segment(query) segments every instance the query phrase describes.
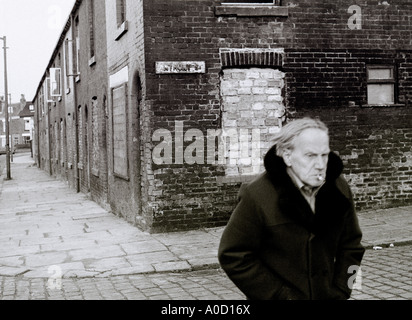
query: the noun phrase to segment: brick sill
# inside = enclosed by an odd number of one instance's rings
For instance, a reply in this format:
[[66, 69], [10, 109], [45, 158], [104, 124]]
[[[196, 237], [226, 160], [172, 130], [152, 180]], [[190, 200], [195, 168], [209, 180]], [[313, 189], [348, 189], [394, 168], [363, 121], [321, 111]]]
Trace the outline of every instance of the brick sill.
[[251, 16], [269, 16], [288, 17], [288, 7], [281, 6], [265, 5], [224, 5], [220, 6], [215, 6], [215, 16], [242, 16], [246, 17]]
[[90, 171], [92, 171], [92, 175], [96, 177], [99, 177], [99, 172], [100, 174], [99, 169], [95, 168], [91, 168], [93, 169]]
[[128, 31], [128, 21], [125, 21], [118, 27], [116, 36], [115, 37], [115, 41], [119, 41], [124, 34]]
[[121, 174], [115, 173], [114, 171], [113, 176], [119, 179], [124, 180], [128, 182], [130, 181], [130, 180], [129, 176], [125, 176]]
[[90, 67], [96, 64], [96, 57], [94, 56], [90, 58], [89, 61], [89, 65]]

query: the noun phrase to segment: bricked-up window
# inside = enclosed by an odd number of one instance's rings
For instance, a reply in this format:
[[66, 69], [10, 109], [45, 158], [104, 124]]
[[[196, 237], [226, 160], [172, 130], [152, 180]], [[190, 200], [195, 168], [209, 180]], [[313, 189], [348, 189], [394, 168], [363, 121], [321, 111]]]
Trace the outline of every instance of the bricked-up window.
[[283, 93], [285, 73], [279, 70], [270, 68], [226, 68], [223, 72], [220, 85], [222, 100], [222, 139], [225, 145], [225, 173], [226, 177], [254, 175], [259, 174], [264, 169], [262, 160], [266, 152], [272, 145], [273, 136], [280, 130], [281, 122], [285, 112]]
[[129, 179], [128, 174], [128, 159], [127, 136], [127, 88], [126, 84], [125, 84], [116, 88], [112, 89], [112, 102], [113, 108], [112, 112], [113, 130], [113, 160], [114, 174], [124, 179]]
[[126, 20], [126, 7], [125, 0], [116, 0], [116, 4], [117, 20], [117, 24], [119, 28]]
[[388, 105], [395, 104], [395, 85], [394, 68], [391, 66], [367, 66], [367, 99], [369, 105]]

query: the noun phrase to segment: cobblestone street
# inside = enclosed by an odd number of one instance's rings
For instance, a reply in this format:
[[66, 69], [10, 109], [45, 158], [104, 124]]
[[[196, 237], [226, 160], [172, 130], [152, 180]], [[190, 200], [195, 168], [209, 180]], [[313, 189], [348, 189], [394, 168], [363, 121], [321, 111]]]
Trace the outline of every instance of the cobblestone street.
[[[96, 277], [88, 278], [39, 278], [29, 279], [21, 277], [1, 277], [1, 298], [5, 300], [244, 300], [243, 294], [237, 289], [220, 269], [210, 269], [192, 272], [143, 274], [109, 277], [103, 278]], [[361, 282], [356, 285], [352, 296], [352, 300], [412, 300], [412, 246], [401, 246], [379, 250], [367, 250], [363, 261]]]
[[[7, 182], [1, 181], [2, 190], [0, 198], [1, 215], [0, 286], [0, 300], [138, 300], [142, 301], [157, 300], [187, 300], [197, 301], [214, 300], [225, 301], [229, 300], [244, 301], [245, 297], [219, 268], [216, 257], [216, 253], [222, 228], [167, 234], [146, 234], [109, 213], [82, 195], [67, 191], [67, 186], [30, 165], [31, 160], [28, 156], [18, 155], [13, 164], [14, 180]], [[405, 207], [359, 213], [364, 234], [364, 243], [367, 248], [361, 269], [361, 273], [352, 295], [352, 300], [412, 300], [412, 254], [410, 222], [411, 208]], [[7, 208], [5, 200], [14, 202], [13, 206]]]

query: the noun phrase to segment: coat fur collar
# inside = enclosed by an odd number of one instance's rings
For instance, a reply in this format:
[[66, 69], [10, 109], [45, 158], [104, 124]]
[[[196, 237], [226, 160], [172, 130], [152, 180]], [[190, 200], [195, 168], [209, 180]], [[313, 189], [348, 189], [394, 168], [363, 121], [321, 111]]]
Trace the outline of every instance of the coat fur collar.
[[343, 164], [339, 156], [331, 152], [329, 158], [325, 183], [319, 191], [316, 202], [316, 214], [314, 215], [311, 210], [309, 205], [291, 179], [286, 171], [286, 165], [281, 157], [276, 155], [276, 146], [273, 146], [266, 155], [264, 159], [264, 165], [269, 178], [275, 189], [278, 195], [278, 200], [279, 208], [283, 214], [289, 217], [296, 222], [302, 225], [314, 234], [318, 234], [327, 233], [328, 226], [335, 225], [341, 220], [351, 205], [350, 195], [345, 192], [339, 187], [337, 182], [341, 177], [343, 170]]

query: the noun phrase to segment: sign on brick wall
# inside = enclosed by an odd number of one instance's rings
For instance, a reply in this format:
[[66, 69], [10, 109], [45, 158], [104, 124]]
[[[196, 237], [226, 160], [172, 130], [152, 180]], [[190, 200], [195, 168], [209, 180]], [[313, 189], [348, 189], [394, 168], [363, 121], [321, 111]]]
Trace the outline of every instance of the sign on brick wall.
[[205, 62], [199, 61], [171, 61], [169, 62], [156, 62], [156, 74], [170, 74], [191, 73], [206, 73], [206, 66]]

